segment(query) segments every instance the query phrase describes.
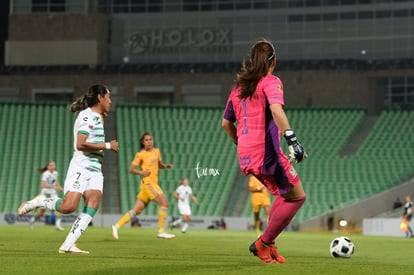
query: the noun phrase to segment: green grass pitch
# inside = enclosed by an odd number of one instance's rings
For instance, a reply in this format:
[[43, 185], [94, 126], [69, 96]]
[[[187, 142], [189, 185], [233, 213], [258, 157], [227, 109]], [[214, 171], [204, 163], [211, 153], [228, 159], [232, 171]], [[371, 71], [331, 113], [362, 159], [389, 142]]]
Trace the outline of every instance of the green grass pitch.
[[278, 239], [279, 252], [288, 260], [285, 264], [264, 264], [257, 258], [248, 253], [248, 247], [256, 238], [255, 233], [246, 231], [190, 230], [184, 235], [178, 229], [171, 231], [178, 236], [172, 240], [156, 239], [156, 229], [140, 228], [124, 228], [120, 230], [120, 239], [116, 241], [112, 239], [110, 228], [90, 227], [78, 241], [78, 246], [82, 249], [91, 251], [89, 255], [74, 255], [58, 254], [58, 249], [69, 229], [64, 232], [56, 232], [53, 226], [37, 226], [34, 231], [30, 231], [28, 226], [6, 226], [0, 226], [0, 274], [200, 274], [250, 274], [254, 275], [271, 273], [295, 275], [316, 274], [388, 274], [414, 274], [414, 239], [383, 237], [371, 237], [354, 234], [347, 235], [355, 243], [355, 253], [351, 259], [334, 259], [329, 254], [329, 245], [332, 239], [340, 235], [323, 233], [283, 232]]

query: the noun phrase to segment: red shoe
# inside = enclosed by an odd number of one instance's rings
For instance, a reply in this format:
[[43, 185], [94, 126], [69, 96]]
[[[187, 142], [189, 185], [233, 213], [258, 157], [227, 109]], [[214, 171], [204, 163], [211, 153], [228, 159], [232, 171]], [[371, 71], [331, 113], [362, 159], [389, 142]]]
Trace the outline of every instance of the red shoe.
[[250, 245], [249, 250], [252, 253], [256, 256], [259, 257], [260, 260], [265, 263], [277, 263], [276, 259], [274, 259], [271, 253], [271, 247], [269, 246], [264, 246], [261, 239], [260, 238]]
[[270, 249], [270, 252], [273, 259], [276, 260], [277, 263], [285, 263], [286, 261], [284, 257], [278, 254], [280, 253], [277, 252], [277, 248], [274, 243], [273, 243], [269, 245]]

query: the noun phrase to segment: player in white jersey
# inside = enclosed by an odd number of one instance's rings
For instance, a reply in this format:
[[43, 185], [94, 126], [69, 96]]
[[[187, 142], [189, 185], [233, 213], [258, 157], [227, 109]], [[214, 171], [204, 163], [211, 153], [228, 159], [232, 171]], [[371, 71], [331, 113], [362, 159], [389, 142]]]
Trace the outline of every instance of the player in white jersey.
[[78, 113], [74, 126], [74, 153], [67, 172], [64, 187], [65, 196], [63, 199], [59, 198], [49, 199], [38, 198], [22, 203], [18, 210], [19, 214], [23, 215], [40, 207], [58, 211], [64, 214], [72, 213], [77, 209], [81, 199], [83, 197], [85, 206], [82, 213], [78, 216], [64, 242], [59, 249], [59, 253], [74, 254], [87, 254], [90, 252], [79, 249], [75, 243], [88, 226], [99, 207], [99, 203], [102, 195], [103, 185], [103, 175], [101, 169], [104, 149], [118, 152], [118, 143], [115, 139], [105, 143], [104, 126], [104, 119], [110, 108], [111, 102], [109, 89], [102, 85], [94, 85], [89, 88], [87, 92], [70, 105], [70, 110], [74, 113]]
[[180, 213], [182, 217], [182, 221], [181, 219], [174, 221], [173, 225], [178, 225], [176, 224], [181, 223], [181, 229], [182, 233], [186, 233], [188, 226], [189, 221], [190, 222], [191, 218], [191, 214], [190, 199], [195, 203], [197, 203], [197, 198], [193, 195], [192, 190], [193, 189], [189, 186], [189, 182], [187, 178], [183, 178], [181, 182], [181, 184], [176, 190], [173, 195], [177, 200], [178, 198], [178, 206]]
[[[58, 198], [57, 190], [63, 193], [63, 189], [60, 185], [58, 179], [58, 172], [54, 169], [56, 169], [56, 165], [54, 161], [49, 161], [44, 168], [37, 168], [38, 172], [42, 174], [41, 183], [41, 194], [37, 196], [41, 196], [44, 198]], [[45, 214], [45, 208], [40, 208], [38, 212], [31, 218], [30, 223], [30, 227], [33, 231], [35, 222], [41, 217]], [[57, 210], [55, 214], [56, 218], [55, 225], [56, 230], [62, 231], [65, 229], [61, 225], [61, 215]]]

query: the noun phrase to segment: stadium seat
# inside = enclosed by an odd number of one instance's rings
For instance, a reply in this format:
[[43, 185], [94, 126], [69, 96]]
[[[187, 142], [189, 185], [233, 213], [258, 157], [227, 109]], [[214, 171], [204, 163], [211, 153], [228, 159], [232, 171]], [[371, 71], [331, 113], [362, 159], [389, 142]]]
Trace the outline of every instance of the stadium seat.
[[[211, 176], [198, 178], [195, 169], [199, 162], [199, 168], [219, 168], [226, 163], [234, 163], [234, 155], [223, 154], [229, 144], [219, 143], [223, 134], [220, 123], [216, 122], [222, 116], [222, 108], [165, 107], [151, 106], [127, 106], [117, 105], [117, 131], [126, 134], [123, 137], [119, 136], [119, 142], [122, 143], [134, 140], [137, 144], [131, 148], [130, 152], [119, 152], [120, 166], [120, 180], [122, 211], [127, 211], [135, 202], [135, 196], [129, 195], [132, 190], [138, 191], [138, 187], [134, 182], [131, 176], [122, 172], [127, 167], [121, 167], [121, 163], [130, 163], [134, 152], [138, 150], [138, 139], [145, 132], [151, 132], [154, 136], [154, 146], [159, 147], [161, 151], [163, 162], [171, 163], [175, 166], [173, 170], [160, 170], [159, 182], [171, 204], [175, 204], [172, 195], [183, 177], [188, 177], [194, 193], [199, 199], [199, 204], [193, 208], [193, 215], [201, 215], [216, 214], [221, 215], [232, 184], [232, 179], [228, 182], [223, 183], [220, 178]], [[157, 215], [158, 207], [149, 207], [143, 211], [145, 215]], [[137, 124], [127, 129], [123, 122], [132, 120], [139, 120]], [[178, 215], [175, 207], [170, 207], [169, 215]], [[201, 207], [204, 203], [213, 205], [209, 208]]]
[[[366, 116], [365, 111], [358, 109], [330, 109], [289, 109], [285, 112], [310, 158], [299, 165], [295, 165], [309, 199], [294, 220], [300, 222], [325, 213], [331, 203], [340, 207], [368, 197], [392, 187], [413, 174], [414, 149], [414, 113], [407, 111], [383, 111], [375, 124], [354, 155], [342, 157], [339, 153], [352, 135], [357, 126]], [[221, 216], [230, 198], [231, 189], [239, 171], [235, 147], [231, 143], [221, 128], [222, 108], [205, 107], [117, 105], [116, 112], [117, 137], [121, 147], [118, 157], [118, 162], [121, 212], [126, 212], [135, 204], [136, 194], [139, 190], [139, 178], [128, 173], [129, 166], [139, 146], [139, 139], [144, 132], [153, 132], [155, 145], [160, 148], [163, 162], [174, 164], [174, 170], [161, 170], [159, 176], [160, 184], [170, 202], [169, 215], [178, 215], [176, 201], [171, 197], [182, 177], [188, 177], [194, 193], [200, 202], [192, 205], [193, 215], [202, 216], [212, 215]], [[44, 166], [48, 160], [55, 160], [60, 174], [59, 178], [62, 184], [72, 153], [72, 126], [75, 116], [68, 111], [65, 105], [18, 103], [0, 103], [0, 134], [2, 141], [0, 148], [0, 160], [2, 164], [2, 172], [0, 176], [0, 212], [15, 212], [20, 203], [38, 194], [40, 190], [40, 176], [34, 168]], [[220, 169], [220, 176], [198, 176], [195, 169], [198, 163], [200, 169]], [[241, 212], [243, 217], [251, 217], [250, 197], [247, 197]], [[157, 215], [158, 209], [157, 204], [151, 204], [143, 213], [147, 215]], [[233, 201], [225, 213], [231, 213], [235, 205]], [[287, 153], [286, 144], [282, 138], [281, 147]], [[398, 142], [394, 141], [398, 134]]]
[[40, 192], [40, 175], [36, 170], [37, 167], [43, 167], [50, 160], [55, 160], [57, 166], [56, 170], [60, 173], [59, 178], [62, 184], [68, 164], [72, 154], [72, 119], [73, 115], [68, 111], [65, 105], [35, 104], [22, 103], [0, 103], [1, 136], [3, 141], [0, 150], [0, 155], [2, 166], [2, 171], [0, 181], [0, 212], [15, 212], [21, 202], [32, 198]]
[[[324, 213], [328, 210], [330, 203], [340, 207], [373, 195], [397, 184], [403, 179], [413, 174], [412, 164], [414, 160], [414, 154], [406, 148], [414, 148], [414, 142], [412, 138], [414, 131], [413, 123], [414, 117], [413, 112], [387, 111], [382, 113], [368, 136], [361, 145], [355, 155], [348, 157], [340, 157], [339, 152], [351, 135], [365, 114], [362, 110], [328, 110], [286, 110], [287, 114], [298, 135], [299, 139], [304, 146], [309, 155], [309, 159], [296, 166], [308, 197], [305, 207], [301, 209], [296, 218], [299, 222]], [[242, 211], [242, 216], [251, 216], [251, 208], [249, 199]], [[400, 129], [404, 129], [404, 134], [398, 136], [400, 142], [395, 142], [395, 133], [401, 133]], [[282, 141], [282, 148], [286, 153], [287, 147]]]

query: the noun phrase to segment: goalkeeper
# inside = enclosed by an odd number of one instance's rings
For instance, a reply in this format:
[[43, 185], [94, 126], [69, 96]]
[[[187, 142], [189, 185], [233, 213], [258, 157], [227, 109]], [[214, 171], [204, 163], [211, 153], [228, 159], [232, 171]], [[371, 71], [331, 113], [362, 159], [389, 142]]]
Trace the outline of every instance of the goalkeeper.
[[[259, 40], [251, 49], [249, 66], [243, 61], [241, 71], [236, 76], [236, 83], [230, 95], [223, 115], [222, 126], [227, 134], [237, 146], [238, 155], [240, 167], [245, 175], [252, 174], [267, 187], [272, 195], [276, 196], [271, 208], [269, 216], [269, 222], [266, 229], [259, 239], [252, 243], [249, 249], [252, 253], [266, 263], [284, 263], [286, 259], [278, 254], [275, 244], [275, 239], [287, 226], [305, 201], [306, 196], [299, 178], [291, 162], [300, 163], [306, 155], [289, 123], [284, 111], [283, 86], [279, 78], [272, 74], [276, 65], [276, 55], [273, 45], [268, 40]], [[282, 132], [289, 148], [290, 158], [286, 157], [280, 147], [280, 136]]]

